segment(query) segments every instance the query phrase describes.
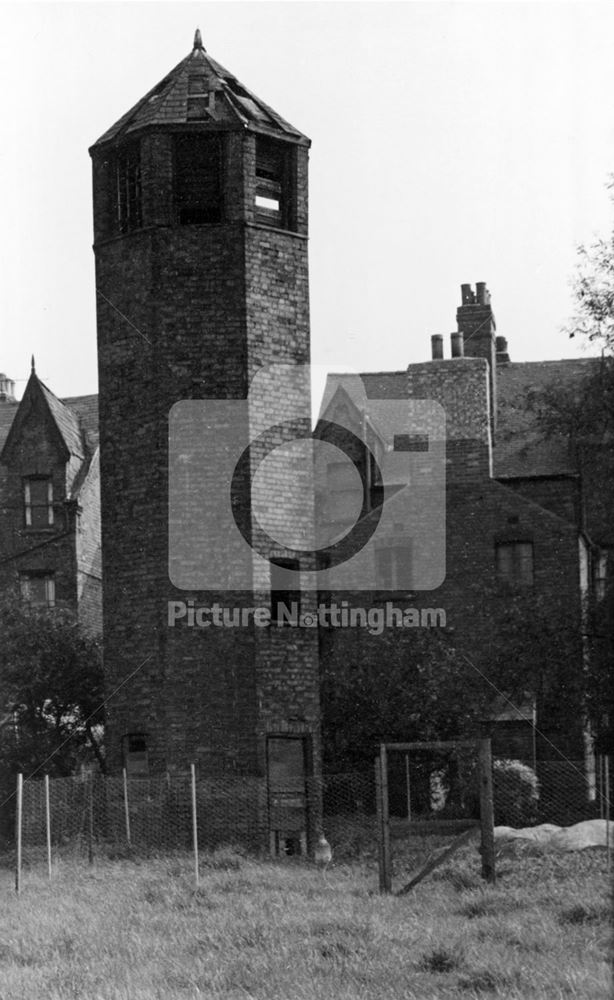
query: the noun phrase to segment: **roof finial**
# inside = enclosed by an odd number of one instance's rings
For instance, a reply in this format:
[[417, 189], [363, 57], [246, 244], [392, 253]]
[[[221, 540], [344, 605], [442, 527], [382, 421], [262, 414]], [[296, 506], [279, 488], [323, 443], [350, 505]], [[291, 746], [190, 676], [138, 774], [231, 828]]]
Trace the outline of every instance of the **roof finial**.
[[31, 360], [31, 373], [32, 375], [36, 374], [35, 367], [35, 359], [34, 355], [32, 355]]
[[195, 32], [193, 48], [195, 50], [200, 50], [205, 51], [200, 30], [198, 27]]

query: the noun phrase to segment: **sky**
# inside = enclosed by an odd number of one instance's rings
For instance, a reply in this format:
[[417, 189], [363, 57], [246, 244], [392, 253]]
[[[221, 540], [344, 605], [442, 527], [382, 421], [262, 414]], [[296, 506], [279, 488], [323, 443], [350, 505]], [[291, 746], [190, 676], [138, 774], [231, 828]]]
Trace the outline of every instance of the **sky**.
[[454, 331], [461, 282], [486, 281], [491, 292], [498, 333], [507, 337], [512, 361], [574, 357], [584, 349], [561, 330], [572, 312], [571, 286], [578, 246], [612, 230], [614, 216], [605, 185], [614, 169], [614, 3], [289, 2], [152, 3], [0, 3], [0, 84], [2, 224], [0, 228], [0, 369], [15, 379], [21, 396], [34, 353], [38, 374], [59, 397], [96, 392], [97, 381], [89, 146], [191, 50], [195, 27], [200, 27], [207, 51], [313, 141], [310, 160], [310, 280], [313, 362], [326, 367], [369, 371], [398, 370], [430, 356], [430, 334]]

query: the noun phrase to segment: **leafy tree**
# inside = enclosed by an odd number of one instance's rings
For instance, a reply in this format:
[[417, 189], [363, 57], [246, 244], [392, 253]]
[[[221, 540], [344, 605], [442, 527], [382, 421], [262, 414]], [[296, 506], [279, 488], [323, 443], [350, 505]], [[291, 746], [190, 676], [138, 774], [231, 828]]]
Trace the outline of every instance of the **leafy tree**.
[[[322, 692], [324, 764], [329, 772], [370, 768], [379, 742], [436, 741], [489, 734], [489, 712], [495, 702], [521, 703], [528, 694], [536, 696], [542, 717], [549, 720], [549, 729], [565, 737], [577, 722], [586, 678], [578, 667], [582, 662], [581, 620], [571, 621], [563, 609], [531, 592], [481, 592], [481, 605], [473, 607], [469, 598], [464, 613], [466, 630], [391, 629], [372, 637], [364, 629], [344, 630], [336, 656], [334, 633], [325, 638], [333, 647], [323, 659]], [[489, 650], [486, 658], [469, 654], [474, 639], [475, 647]]]
[[104, 721], [102, 668], [100, 642], [84, 633], [73, 614], [59, 609], [42, 612], [27, 607], [20, 602], [5, 599], [0, 605], [0, 750], [5, 782], [11, 773], [19, 771], [29, 774], [39, 768], [56, 775], [69, 775], [83, 759], [92, 754], [104, 770], [104, 758], [98, 733]]

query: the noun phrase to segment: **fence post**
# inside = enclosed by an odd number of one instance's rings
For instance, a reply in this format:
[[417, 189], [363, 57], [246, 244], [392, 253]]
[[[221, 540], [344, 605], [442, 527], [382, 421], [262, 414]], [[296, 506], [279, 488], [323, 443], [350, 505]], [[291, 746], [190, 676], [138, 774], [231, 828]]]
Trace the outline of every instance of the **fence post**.
[[15, 834], [16, 840], [16, 858], [15, 881], [15, 890], [18, 895], [20, 893], [21, 885], [22, 851], [22, 817], [23, 795], [23, 773], [17, 773], [16, 800]]
[[391, 867], [390, 844], [389, 811], [388, 780], [387, 752], [385, 744], [381, 744], [380, 749], [381, 801], [381, 830], [384, 884], [383, 891], [387, 893], [391, 892]]
[[386, 885], [383, 838], [382, 807], [381, 766], [379, 755], [374, 761], [375, 777], [376, 808], [377, 843], [378, 847], [378, 863], [379, 889], [380, 893], [385, 892], [385, 883]]
[[93, 837], [94, 827], [93, 804], [93, 775], [90, 774], [88, 782], [88, 798], [87, 805], [88, 819], [87, 823], [88, 837], [88, 863], [92, 866], [94, 857], [93, 852]]
[[494, 817], [492, 770], [491, 739], [480, 739], [479, 754], [480, 813], [481, 825], [481, 839], [482, 877], [489, 883], [495, 883]]
[[123, 789], [124, 803], [125, 825], [126, 837], [129, 848], [131, 845], [131, 840], [130, 817], [129, 808], [128, 787], [127, 772], [125, 766], [123, 769]]
[[407, 815], [408, 822], [411, 822], [411, 805], [410, 790], [411, 792], [410, 779], [409, 754], [405, 754], [406, 787]]
[[604, 760], [605, 796], [606, 841], [607, 863], [607, 871], [610, 872], [611, 860], [611, 847], [610, 824], [610, 770], [609, 766], [610, 760], [609, 755], [605, 755]]
[[52, 876], [52, 862], [51, 839], [51, 826], [50, 803], [50, 786], [49, 775], [45, 773], [44, 780], [45, 805], [46, 840], [48, 876], [50, 880]]
[[198, 842], [197, 808], [196, 779], [195, 764], [191, 763], [191, 784], [192, 816], [193, 844], [194, 855], [195, 877], [195, 887], [198, 891], [199, 885], [199, 865]]

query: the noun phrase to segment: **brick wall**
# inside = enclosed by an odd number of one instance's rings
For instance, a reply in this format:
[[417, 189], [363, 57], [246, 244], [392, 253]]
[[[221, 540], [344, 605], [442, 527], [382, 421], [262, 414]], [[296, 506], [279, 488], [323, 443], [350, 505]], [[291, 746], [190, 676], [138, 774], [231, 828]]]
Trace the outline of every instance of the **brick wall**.
[[[295, 234], [249, 223], [253, 216], [255, 136], [244, 132], [225, 135], [224, 223], [201, 226], [176, 226], [172, 214], [170, 137], [159, 133], [142, 140], [143, 229], [123, 238], [103, 239], [106, 198], [95, 190], [96, 261], [98, 296], [105, 663], [110, 700], [108, 738], [111, 767], [120, 764], [122, 735], [131, 732], [148, 733], [152, 768], [181, 767], [194, 760], [206, 772], [264, 773], [266, 734], [284, 732], [312, 736], [317, 769], [318, 687], [317, 636], [303, 630], [239, 628], [202, 629], [167, 625], [167, 601], [181, 600], [240, 607], [269, 602], [269, 579], [261, 574], [252, 589], [229, 593], [179, 590], [170, 583], [168, 567], [168, 415], [174, 404], [184, 399], [245, 399], [250, 378], [262, 364], [309, 360], [306, 225], [306, 150], [296, 150], [296, 175], [299, 179]], [[246, 546], [223, 537], [210, 540], [228, 560], [242, 560], [251, 580], [251, 556]], [[216, 456], [224, 446], [223, 434], [210, 433], [207, 443], [211, 481], [220, 490]], [[94, 187], [104, 185], [103, 151], [94, 153]], [[284, 415], [294, 418], [297, 401], [292, 388], [279, 404]], [[246, 444], [259, 412], [255, 403], [243, 426]], [[207, 505], [207, 498], [195, 494], [190, 503]], [[279, 496], [279, 484], [271, 484], [271, 495]], [[310, 517], [309, 502], [302, 516]]]

